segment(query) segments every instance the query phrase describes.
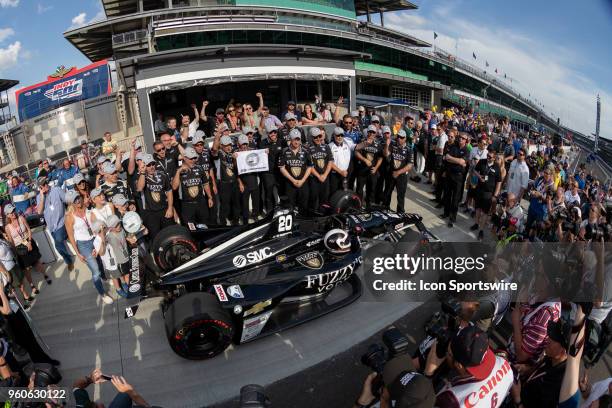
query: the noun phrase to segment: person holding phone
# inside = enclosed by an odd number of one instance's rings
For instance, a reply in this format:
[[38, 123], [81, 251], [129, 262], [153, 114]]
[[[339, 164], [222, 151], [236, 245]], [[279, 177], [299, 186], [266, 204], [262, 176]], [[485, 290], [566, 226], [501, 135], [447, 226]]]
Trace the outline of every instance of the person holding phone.
[[124, 377], [113, 375], [105, 375], [98, 367], [89, 374], [76, 380], [73, 385], [73, 394], [75, 399], [76, 407], [101, 406], [105, 406], [100, 403], [94, 403], [91, 399], [87, 390], [87, 387], [92, 384], [101, 384], [110, 381], [118, 392], [108, 407], [124, 408], [131, 407], [134, 405], [142, 407], [151, 407], [139, 393], [135, 390], [133, 386], [126, 381]]

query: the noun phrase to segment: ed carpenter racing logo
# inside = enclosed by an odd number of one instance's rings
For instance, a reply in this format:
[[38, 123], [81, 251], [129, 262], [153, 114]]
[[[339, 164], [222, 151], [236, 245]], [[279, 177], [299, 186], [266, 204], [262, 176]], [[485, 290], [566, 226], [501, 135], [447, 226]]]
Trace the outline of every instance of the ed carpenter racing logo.
[[61, 100], [70, 98], [80, 96], [82, 95], [83, 87], [83, 79], [70, 79], [65, 81], [55, 84], [52, 89], [45, 91], [44, 96], [54, 101]]
[[259, 160], [259, 155], [256, 153], [249, 153], [246, 157], [246, 161], [245, 159], [246, 164], [250, 167], [255, 167], [259, 164], [260, 158]]
[[235, 267], [239, 268], [255, 263], [259, 262], [265, 259], [270, 257], [272, 254], [269, 246], [261, 249], [250, 252], [245, 255], [238, 255], [233, 258], [233, 263]]

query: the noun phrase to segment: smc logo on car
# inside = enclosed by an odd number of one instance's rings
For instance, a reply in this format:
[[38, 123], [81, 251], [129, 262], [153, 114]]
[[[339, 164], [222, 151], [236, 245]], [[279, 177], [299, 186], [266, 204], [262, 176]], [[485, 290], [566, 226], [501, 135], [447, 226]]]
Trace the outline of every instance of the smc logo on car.
[[269, 246], [264, 248], [250, 252], [245, 255], [238, 255], [234, 257], [232, 261], [235, 267], [241, 268], [247, 265], [259, 262], [271, 256], [272, 254]]

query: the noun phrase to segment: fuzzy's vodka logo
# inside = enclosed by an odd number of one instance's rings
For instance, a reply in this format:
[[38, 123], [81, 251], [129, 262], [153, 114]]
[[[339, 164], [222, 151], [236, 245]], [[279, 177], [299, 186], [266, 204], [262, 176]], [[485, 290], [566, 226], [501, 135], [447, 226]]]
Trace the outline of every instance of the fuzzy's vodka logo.
[[82, 79], [70, 79], [65, 81], [55, 84], [52, 89], [47, 90], [44, 94], [45, 96], [53, 101], [61, 100], [70, 98], [80, 96], [82, 95], [83, 85]]

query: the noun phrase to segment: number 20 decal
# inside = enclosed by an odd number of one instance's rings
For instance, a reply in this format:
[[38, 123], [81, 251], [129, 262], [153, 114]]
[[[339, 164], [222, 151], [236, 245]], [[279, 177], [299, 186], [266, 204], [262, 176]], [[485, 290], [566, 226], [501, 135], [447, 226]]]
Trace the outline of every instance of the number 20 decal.
[[290, 214], [288, 215], [281, 216], [279, 217], [278, 226], [278, 232], [286, 232], [291, 231], [292, 225], [292, 215]]

